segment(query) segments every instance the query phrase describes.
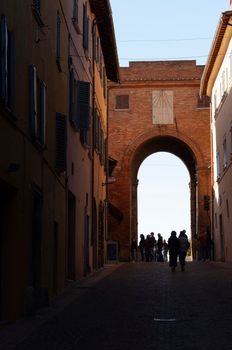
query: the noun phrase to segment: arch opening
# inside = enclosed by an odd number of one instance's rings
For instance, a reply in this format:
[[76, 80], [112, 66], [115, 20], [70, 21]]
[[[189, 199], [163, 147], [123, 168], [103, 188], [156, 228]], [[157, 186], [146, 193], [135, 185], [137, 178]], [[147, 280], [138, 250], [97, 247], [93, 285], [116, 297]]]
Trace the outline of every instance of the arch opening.
[[178, 233], [183, 229], [185, 229], [190, 239], [191, 234], [190, 213], [190, 175], [185, 163], [176, 156], [167, 152], [156, 152], [145, 159], [141, 164], [137, 174], [138, 182], [138, 241], [140, 234], [148, 235], [151, 231], [155, 233], [156, 239], [159, 232], [163, 237], [167, 241], [173, 229]]
[[[188, 198], [187, 203], [185, 200], [185, 205], [187, 205], [189, 213], [189, 222], [186, 228], [184, 222], [182, 227], [180, 223], [176, 228], [170, 224], [170, 227], [165, 229], [165, 238], [171, 233], [171, 227], [178, 232], [180, 229], [187, 229], [189, 240], [197, 234], [198, 221], [197, 208], [197, 163], [194, 154], [187, 144], [177, 138], [168, 136], [157, 136], [145, 142], [136, 150], [132, 159], [131, 166], [131, 221], [130, 225], [131, 239], [137, 239], [140, 232], [138, 212], [138, 191], [139, 185], [138, 178], [139, 170], [145, 160], [153, 154], [169, 154], [176, 158], [178, 158], [182, 165], [188, 179], [185, 188], [188, 192]], [[152, 231], [158, 233], [154, 224]], [[145, 231], [145, 235], [149, 233]], [[194, 251], [192, 255], [196, 255]]]

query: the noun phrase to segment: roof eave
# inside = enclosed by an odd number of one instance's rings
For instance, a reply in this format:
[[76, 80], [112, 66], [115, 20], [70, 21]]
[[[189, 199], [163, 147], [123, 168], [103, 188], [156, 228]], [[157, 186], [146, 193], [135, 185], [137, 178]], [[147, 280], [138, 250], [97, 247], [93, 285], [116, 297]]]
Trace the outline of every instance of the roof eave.
[[107, 77], [110, 80], [116, 82], [120, 82], [119, 65], [117, 49], [115, 35], [114, 27], [111, 8], [109, 0], [90, 0], [91, 9], [95, 15], [99, 33], [105, 65]]
[[[225, 34], [229, 22], [232, 16], [232, 11], [227, 11], [223, 13], [222, 13], [213, 41], [208, 58], [202, 77], [201, 82], [200, 91], [200, 95], [206, 95], [208, 94], [207, 90], [209, 79], [211, 74], [218, 56]], [[223, 60], [223, 57], [221, 57], [221, 64]]]

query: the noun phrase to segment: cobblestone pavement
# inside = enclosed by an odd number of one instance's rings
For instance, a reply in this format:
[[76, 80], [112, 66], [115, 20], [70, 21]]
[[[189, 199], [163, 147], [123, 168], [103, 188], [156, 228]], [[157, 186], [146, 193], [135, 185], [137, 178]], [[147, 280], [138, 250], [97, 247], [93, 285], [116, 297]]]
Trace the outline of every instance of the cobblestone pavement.
[[173, 349], [198, 350], [232, 350], [232, 266], [226, 264], [209, 262], [187, 263], [186, 271], [181, 273], [179, 269], [174, 273], [170, 272], [167, 263], [144, 263], [141, 262], [121, 265], [111, 273], [107, 273], [104, 278], [100, 278], [93, 283], [86, 281], [70, 291], [71, 297], [66, 297], [66, 302], [54, 312], [45, 312], [42, 323], [31, 319], [8, 327], [0, 331], [0, 350], [12, 349], [17, 350], [25, 350], [29, 349], [38, 350], [87, 350], [91, 349], [112, 350], [151, 350], [169, 350]]

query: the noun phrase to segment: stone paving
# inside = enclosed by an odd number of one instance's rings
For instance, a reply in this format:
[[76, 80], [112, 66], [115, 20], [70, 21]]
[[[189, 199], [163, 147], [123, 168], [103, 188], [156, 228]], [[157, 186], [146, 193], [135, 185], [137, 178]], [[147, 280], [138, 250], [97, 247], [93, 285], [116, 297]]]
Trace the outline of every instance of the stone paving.
[[180, 272], [179, 268], [175, 273], [171, 273], [167, 263], [148, 263], [138, 262], [110, 267], [89, 278], [69, 289], [65, 296], [61, 298], [56, 308], [46, 310], [35, 319], [27, 319], [1, 330], [0, 335], [0, 350], [25, 350], [29, 349], [38, 350], [87, 350], [91, 349], [112, 350], [136, 349], [149, 350], [191, 349], [204, 350], [212, 349], [221, 350], [232, 350], [232, 266], [227, 264], [210, 262], [187, 263], [186, 272]]

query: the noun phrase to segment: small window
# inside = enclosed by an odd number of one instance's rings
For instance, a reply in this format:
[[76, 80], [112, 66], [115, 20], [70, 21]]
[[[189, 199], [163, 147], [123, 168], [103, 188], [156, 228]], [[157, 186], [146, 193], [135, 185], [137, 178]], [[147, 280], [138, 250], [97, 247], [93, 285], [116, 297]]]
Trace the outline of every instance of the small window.
[[89, 130], [90, 112], [90, 83], [88, 82], [76, 80], [73, 69], [72, 69], [70, 73], [69, 82], [69, 117], [71, 122], [76, 130]]
[[223, 167], [226, 168], [228, 164], [228, 160], [227, 149], [227, 144], [226, 137], [224, 137], [223, 144]]
[[226, 203], [227, 215], [228, 219], [230, 215], [229, 208], [229, 203], [227, 198]]
[[65, 115], [58, 113], [56, 115], [56, 162], [55, 166], [58, 173], [62, 173], [66, 171], [67, 151], [67, 119]]
[[79, 0], [73, 0], [73, 12], [72, 21], [75, 28], [78, 34], [80, 34], [79, 19]]
[[128, 109], [129, 109], [129, 95], [117, 95], [116, 98], [116, 102], [115, 109], [123, 110]]
[[87, 4], [83, 4], [83, 48], [86, 50], [88, 50], [89, 40], [89, 20], [87, 16]]
[[30, 121], [31, 135], [33, 140], [38, 142], [40, 145], [44, 146], [46, 141], [46, 85], [43, 81], [39, 79], [36, 68], [32, 64], [29, 68], [30, 88]]
[[214, 99], [213, 97], [214, 105], [214, 113], [218, 112], [217, 111], [217, 106], [218, 108], [217, 103], [217, 89], [214, 94]]
[[221, 178], [220, 177], [220, 156], [219, 149], [216, 154], [216, 159], [217, 173], [217, 179]]
[[12, 111], [14, 110], [15, 78], [15, 74], [14, 70], [15, 66], [15, 52], [14, 37], [13, 33], [8, 30], [7, 22], [7, 18], [5, 16], [1, 16], [0, 21], [0, 102], [6, 107]]
[[58, 10], [57, 15], [57, 30], [56, 47], [56, 61], [59, 71], [63, 70], [61, 68], [60, 58], [61, 60], [61, 20], [60, 15]]

